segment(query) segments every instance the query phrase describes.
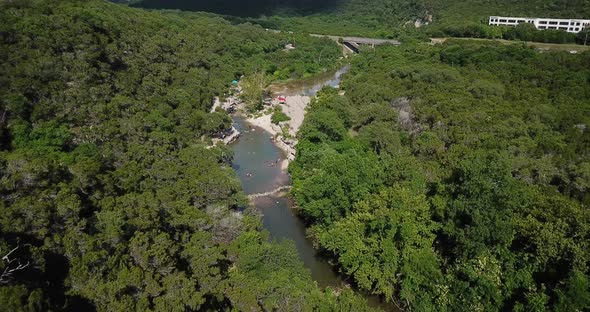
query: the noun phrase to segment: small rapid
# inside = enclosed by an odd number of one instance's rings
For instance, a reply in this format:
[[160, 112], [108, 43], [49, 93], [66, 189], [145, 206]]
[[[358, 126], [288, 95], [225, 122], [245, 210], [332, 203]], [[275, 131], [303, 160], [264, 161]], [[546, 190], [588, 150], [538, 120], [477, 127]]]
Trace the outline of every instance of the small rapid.
[[283, 185], [285, 186], [281, 186], [273, 190], [267, 192], [261, 193], [247, 195], [250, 200], [254, 200], [258, 198], [271, 196], [291, 189], [291, 186], [289, 185]]

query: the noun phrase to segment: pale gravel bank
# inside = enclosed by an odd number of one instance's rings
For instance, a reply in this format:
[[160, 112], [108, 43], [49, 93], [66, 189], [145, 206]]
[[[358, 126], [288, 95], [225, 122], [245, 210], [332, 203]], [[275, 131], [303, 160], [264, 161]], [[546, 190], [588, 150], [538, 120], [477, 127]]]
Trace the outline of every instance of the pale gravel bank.
[[270, 133], [275, 139], [275, 144], [286, 153], [286, 158], [281, 165], [282, 169], [286, 170], [289, 164], [295, 157], [295, 145], [297, 144], [296, 135], [302, 124], [305, 116], [306, 107], [311, 102], [311, 97], [307, 96], [296, 95], [294, 96], [286, 96], [286, 104], [279, 104], [275, 101], [273, 101], [273, 106], [278, 105], [286, 115], [292, 119], [284, 123], [288, 126], [290, 136], [294, 138], [288, 139], [284, 138], [281, 126], [273, 124], [271, 121], [271, 115], [266, 115], [256, 118], [247, 118], [246, 121], [251, 124], [261, 128]]

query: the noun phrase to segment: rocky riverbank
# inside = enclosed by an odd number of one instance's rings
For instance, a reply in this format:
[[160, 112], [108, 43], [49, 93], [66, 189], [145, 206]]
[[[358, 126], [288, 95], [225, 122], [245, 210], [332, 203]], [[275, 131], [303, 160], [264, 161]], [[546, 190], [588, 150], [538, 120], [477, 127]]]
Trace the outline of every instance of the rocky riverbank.
[[[285, 153], [285, 158], [281, 163], [282, 170], [286, 171], [290, 162], [295, 159], [295, 147], [298, 142], [296, 138], [298, 132], [303, 123], [307, 106], [309, 105], [313, 96], [324, 86], [338, 87], [340, 80], [340, 76], [348, 71], [349, 65], [331, 73], [326, 73], [321, 75], [315, 79], [295, 82], [291, 85], [280, 84], [282, 85], [271, 86], [273, 100], [270, 101], [261, 115], [250, 115], [246, 114], [245, 103], [238, 97], [242, 89], [238, 86], [235, 87], [233, 95], [228, 97], [223, 101], [216, 97], [211, 110], [222, 109], [231, 114], [240, 114], [246, 117], [245, 121], [251, 125], [259, 127], [271, 134], [275, 145]], [[272, 115], [275, 107], [279, 107], [283, 113], [289, 117], [289, 120], [276, 124], [272, 123]], [[236, 129], [232, 127], [232, 131], [223, 139], [216, 142], [223, 141], [224, 144], [229, 144], [237, 139], [240, 134]], [[277, 100], [279, 96], [283, 96], [285, 101], [281, 103]]]
[[[252, 117], [246, 119], [247, 122], [251, 124], [259, 127], [270, 133], [273, 137], [276, 145], [285, 152], [286, 157], [281, 166], [284, 170], [286, 170], [290, 161], [294, 160], [295, 156], [295, 147], [297, 143], [296, 135], [303, 122], [306, 107], [310, 102], [311, 98], [308, 96], [295, 95], [297, 96], [286, 96], [286, 100], [284, 104], [279, 104], [278, 101], [273, 100], [272, 105], [280, 107], [281, 109], [290, 119], [277, 125], [272, 123], [271, 118], [271, 114], [267, 114], [256, 118]], [[287, 130], [285, 134], [284, 128]]]

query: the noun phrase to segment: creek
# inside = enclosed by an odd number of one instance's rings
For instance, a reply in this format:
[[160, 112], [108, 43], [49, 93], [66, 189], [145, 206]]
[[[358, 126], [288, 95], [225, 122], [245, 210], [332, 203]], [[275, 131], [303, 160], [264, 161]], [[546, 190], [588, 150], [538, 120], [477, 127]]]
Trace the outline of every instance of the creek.
[[[306, 235], [306, 227], [295, 211], [294, 204], [291, 199], [277, 192], [267, 196], [258, 196], [290, 185], [289, 175], [282, 170], [280, 165], [285, 156], [282, 150], [277, 147], [271, 139], [271, 135], [262, 129], [248, 124], [243, 117], [234, 116], [234, 126], [242, 134], [231, 146], [234, 153], [233, 167], [239, 177], [245, 193], [251, 197], [254, 205], [263, 215], [262, 219], [264, 228], [270, 233], [271, 238], [277, 240], [288, 239], [294, 242], [300, 258], [311, 273], [312, 278], [321, 288], [331, 286], [337, 288], [347, 284], [325, 257], [319, 255], [312, 242]], [[312, 78], [292, 83], [277, 85], [273, 86], [273, 92], [288, 95], [299, 95], [314, 96], [322, 87], [327, 86], [335, 87], [339, 85], [342, 75], [350, 69], [348, 65], [337, 70], [325, 73]], [[377, 296], [365, 296], [372, 307], [378, 306], [386, 310], [392, 310], [390, 306], [383, 306]]]

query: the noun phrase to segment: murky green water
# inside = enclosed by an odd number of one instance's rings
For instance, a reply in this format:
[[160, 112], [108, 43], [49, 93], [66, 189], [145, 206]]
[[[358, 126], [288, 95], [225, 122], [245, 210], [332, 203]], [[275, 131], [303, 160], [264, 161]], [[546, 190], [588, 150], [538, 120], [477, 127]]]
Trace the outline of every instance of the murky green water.
[[[251, 126], [240, 117], [234, 117], [234, 125], [242, 134], [238, 140], [231, 145], [235, 155], [233, 165], [240, 179], [246, 194], [254, 194], [267, 192], [290, 183], [289, 176], [280, 170], [280, 162], [286, 157], [283, 153], [271, 140], [271, 135], [260, 128]], [[273, 239], [288, 239], [294, 241], [300, 258], [311, 272], [312, 278], [322, 287], [330, 286], [337, 287], [343, 286], [345, 283], [328, 262], [318, 254], [314, 248], [311, 240], [307, 238], [304, 225], [296, 215], [293, 204], [289, 198], [276, 196], [269, 196], [256, 199], [254, 205], [263, 213], [263, 224]], [[327, 73], [315, 78], [279, 87], [285, 95], [301, 94], [313, 96], [324, 86], [336, 86], [340, 83], [341, 75], [347, 72], [350, 67], [346, 66], [338, 70]], [[396, 310], [390, 305], [383, 305], [377, 296], [366, 296], [371, 306], [380, 307], [385, 310]]]
[[241, 134], [239, 138], [232, 145], [232, 149], [234, 153], [234, 159], [233, 166], [239, 177], [246, 194], [262, 193], [273, 190], [280, 186], [285, 185], [289, 183], [289, 176], [283, 173], [280, 167], [280, 163], [285, 157], [283, 153], [271, 140], [271, 135], [267, 132], [260, 128], [251, 126], [245, 122], [243, 118], [239, 117], [234, 117], [234, 126]]
[[319, 90], [325, 86], [336, 87], [340, 84], [341, 76], [349, 71], [350, 67], [351, 66], [347, 65], [335, 71], [330, 71], [305, 79], [295, 81], [284, 84], [276, 84], [271, 87], [271, 91], [276, 94], [288, 95], [296, 95], [315, 96]]
[[[241, 181], [246, 194], [252, 194], [261, 193], [273, 190], [283, 185], [288, 185], [290, 181], [289, 176], [281, 171], [280, 162], [285, 157], [283, 153], [271, 140], [271, 135], [260, 128], [250, 126], [241, 117], [235, 117], [234, 121], [236, 129], [243, 134], [232, 146], [234, 153], [234, 167]], [[254, 204], [263, 213], [263, 224], [273, 239], [289, 239], [294, 241], [301, 259], [307, 268], [311, 271], [312, 277], [321, 286], [341, 286], [342, 282], [326, 261], [318, 257], [311, 241], [306, 237], [305, 226], [295, 214], [292, 203], [287, 197], [270, 196], [256, 199]]]

